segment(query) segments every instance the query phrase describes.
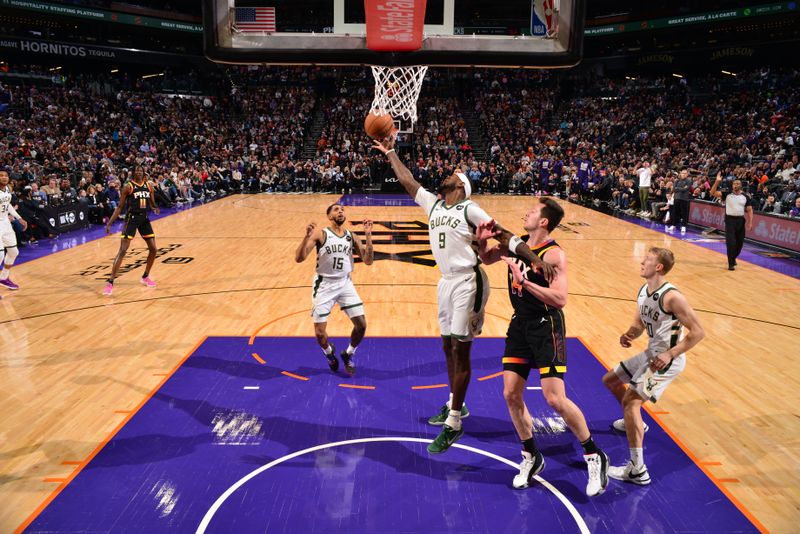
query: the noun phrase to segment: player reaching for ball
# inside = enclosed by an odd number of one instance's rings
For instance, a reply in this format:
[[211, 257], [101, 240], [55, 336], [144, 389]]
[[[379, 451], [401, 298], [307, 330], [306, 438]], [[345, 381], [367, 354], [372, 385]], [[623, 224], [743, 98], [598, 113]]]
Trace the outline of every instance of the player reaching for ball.
[[[620, 363], [603, 377], [603, 382], [622, 405], [624, 418], [614, 421], [613, 428], [626, 433], [630, 452], [630, 461], [623, 466], [609, 468], [609, 477], [640, 485], [650, 484], [651, 478], [643, 459], [643, 440], [647, 427], [643, 422], [641, 415], [642, 404], [647, 401], [657, 402], [666, 388], [683, 370], [686, 364], [685, 353], [702, 340], [705, 334], [694, 311], [685, 298], [674, 286], [665, 280], [665, 276], [674, 265], [674, 254], [668, 249], [654, 247], [649, 250], [641, 264], [640, 275], [647, 281], [639, 290], [637, 298], [637, 310], [632, 324], [620, 338], [621, 347], [629, 348], [632, 341], [646, 331], [649, 338], [648, 346], [644, 351]], [[683, 338], [682, 326], [688, 328], [690, 332]], [[631, 386], [626, 390], [625, 383]]]
[[396, 136], [396, 131], [381, 142], [376, 141], [374, 147], [388, 157], [397, 178], [409, 194], [429, 215], [429, 238], [433, 254], [442, 276], [438, 284], [438, 316], [450, 387], [450, 398], [437, 414], [428, 419], [429, 424], [443, 427], [442, 431], [428, 447], [428, 451], [433, 454], [444, 452], [463, 435], [462, 419], [468, 416], [469, 412], [464, 402], [471, 373], [470, 352], [473, 337], [480, 333], [484, 318], [484, 310], [489, 294], [489, 284], [473, 246], [475, 228], [480, 224], [487, 223], [493, 234], [502, 244], [528, 260], [534, 267], [543, 271], [544, 278], [551, 281], [555, 275], [554, 267], [533, 254], [521, 240], [495, 223], [486, 212], [470, 199], [471, 187], [469, 179], [462, 172], [456, 172], [442, 181], [438, 196], [422, 188], [399, 158], [394, 149]]

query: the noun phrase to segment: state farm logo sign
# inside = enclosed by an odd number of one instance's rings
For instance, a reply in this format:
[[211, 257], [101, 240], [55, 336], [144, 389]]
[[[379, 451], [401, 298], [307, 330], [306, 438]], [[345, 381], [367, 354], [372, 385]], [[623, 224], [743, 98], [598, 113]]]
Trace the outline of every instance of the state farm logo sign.
[[724, 210], [719, 206], [708, 204], [695, 204], [692, 209], [690, 215], [690, 223], [711, 227], [719, 229], [724, 229]]
[[800, 222], [790, 219], [779, 218], [759, 215], [755, 215], [752, 235], [755, 239], [778, 246], [800, 252]]
[[[756, 213], [753, 216], [753, 229], [747, 232], [747, 238], [795, 251], [800, 252], [800, 220], [763, 215]], [[719, 229], [725, 231], [725, 216], [723, 207], [717, 204], [692, 201], [690, 212], [690, 222], [697, 225]]]

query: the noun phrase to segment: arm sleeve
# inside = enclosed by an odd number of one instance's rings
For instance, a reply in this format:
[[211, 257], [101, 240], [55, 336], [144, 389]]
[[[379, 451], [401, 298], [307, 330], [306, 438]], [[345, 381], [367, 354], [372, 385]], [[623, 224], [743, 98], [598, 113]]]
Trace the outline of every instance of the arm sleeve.
[[9, 202], [8, 209], [9, 213], [12, 217], [13, 219], [17, 220], [21, 219], [21, 217], [12, 205]]
[[491, 218], [481, 207], [476, 204], [470, 204], [466, 213], [466, 217], [468, 222], [471, 226], [476, 227], [481, 223], [491, 220]]
[[437, 196], [431, 193], [422, 187], [420, 187], [417, 191], [416, 195], [414, 200], [417, 204], [424, 209], [427, 214], [431, 209], [437, 200]]

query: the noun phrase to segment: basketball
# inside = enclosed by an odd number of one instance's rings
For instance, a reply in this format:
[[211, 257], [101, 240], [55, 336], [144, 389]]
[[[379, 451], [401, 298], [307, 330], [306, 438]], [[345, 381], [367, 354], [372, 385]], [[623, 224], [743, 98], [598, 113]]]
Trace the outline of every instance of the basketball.
[[378, 115], [371, 111], [365, 119], [364, 128], [367, 134], [372, 138], [377, 140], [381, 140], [389, 136], [394, 128], [394, 121], [390, 114]]

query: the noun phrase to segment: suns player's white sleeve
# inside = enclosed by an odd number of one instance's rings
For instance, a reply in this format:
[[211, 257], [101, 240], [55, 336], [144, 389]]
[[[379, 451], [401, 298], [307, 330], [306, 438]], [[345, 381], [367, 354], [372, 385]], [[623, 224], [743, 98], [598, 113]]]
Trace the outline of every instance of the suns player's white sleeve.
[[424, 209], [426, 213], [430, 213], [431, 209], [434, 205], [438, 199], [438, 197], [432, 193], [428, 191], [421, 186], [417, 191], [415, 199], [414, 199], [416, 203]]

